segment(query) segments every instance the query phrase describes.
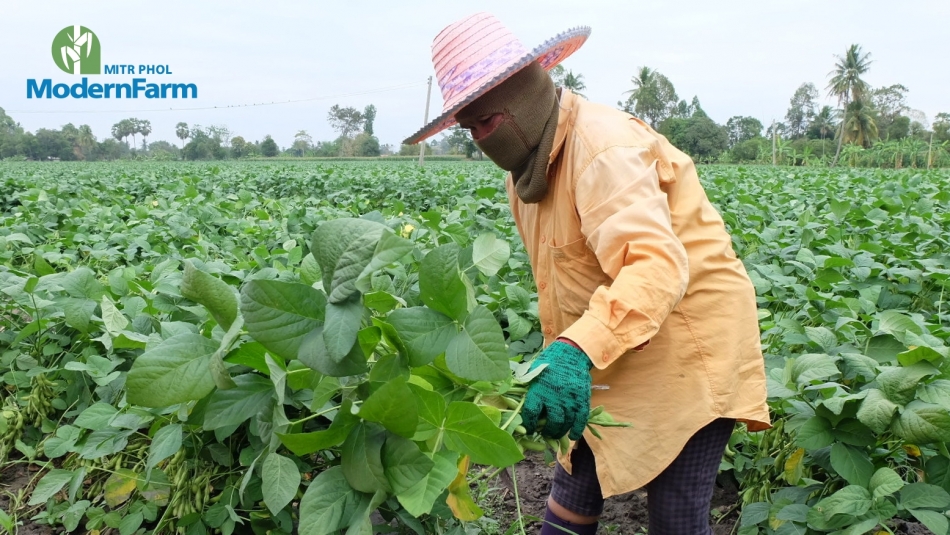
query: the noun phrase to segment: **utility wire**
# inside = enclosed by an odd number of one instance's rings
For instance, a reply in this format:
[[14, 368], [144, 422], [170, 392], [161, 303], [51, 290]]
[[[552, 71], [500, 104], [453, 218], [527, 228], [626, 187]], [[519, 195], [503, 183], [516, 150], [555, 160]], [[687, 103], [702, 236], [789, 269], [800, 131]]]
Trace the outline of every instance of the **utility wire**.
[[426, 85], [428, 81], [415, 82], [356, 92], [347, 93], [292, 100], [245, 104], [178, 108], [165, 108], [120, 110], [64, 110], [46, 111], [24, 110], [7, 110], [7, 113], [26, 114], [87, 114], [120, 113], [158, 112], [179, 111], [220, 110], [280, 105], [348, 97], [397, 90]]

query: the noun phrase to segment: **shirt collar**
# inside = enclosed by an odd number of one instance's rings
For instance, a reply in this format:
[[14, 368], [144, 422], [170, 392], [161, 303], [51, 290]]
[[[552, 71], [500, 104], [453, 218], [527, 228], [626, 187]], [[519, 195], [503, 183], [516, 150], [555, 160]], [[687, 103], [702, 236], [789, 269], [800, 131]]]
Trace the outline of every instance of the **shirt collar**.
[[555, 132], [553, 145], [548, 164], [553, 163], [558, 156], [563, 146], [566, 136], [568, 128], [573, 125], [576, 114], [575, 106], [578, 101], [577, 97], [568, 89], [564, 88], [560, 88], [559, 107], [559, 113], [557, 127]]

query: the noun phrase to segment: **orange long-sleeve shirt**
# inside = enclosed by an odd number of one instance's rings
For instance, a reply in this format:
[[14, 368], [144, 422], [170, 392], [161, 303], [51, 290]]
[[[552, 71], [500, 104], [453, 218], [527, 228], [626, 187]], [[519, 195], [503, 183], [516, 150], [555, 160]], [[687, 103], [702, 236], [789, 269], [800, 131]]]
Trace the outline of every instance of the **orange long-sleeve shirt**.
[[[595, 104], [562, 90], [560, 115], [548, 169], [549, 194], [538, 204], [521, 203], [508, 176], [507, 186], [513, 214], [529, 255], [539, 295], [539, 313], [546, 344], [561, 336], [574, 341], [593, 360], [593, 382], [610, 385], [610, 389], [593, 391], [592, 406], [603, 405], [617, 420], [632, 422], [633, 428], [601, 428], [602, 440], [586, 435], [597, 462], [597, 471], [605, 498], [642, 487], [668, 466], [695, 432], [716, 418], [727, 417], [746, 422], [752, 431], [769, 427], [764, 368], [753, 285], [735, 253], [721, 217], [706, 197], [691, 159], [639, 120], [613, 108]], [[560, 460], [570, 470], [569, 457]]]

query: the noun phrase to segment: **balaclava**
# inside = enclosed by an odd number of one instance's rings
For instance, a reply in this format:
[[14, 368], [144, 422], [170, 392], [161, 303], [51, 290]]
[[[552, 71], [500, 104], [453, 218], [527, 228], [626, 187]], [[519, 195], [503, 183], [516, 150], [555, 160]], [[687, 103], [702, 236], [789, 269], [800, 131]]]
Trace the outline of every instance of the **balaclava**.
[[511, 172], [518, 196], [524, 203], [536, 203], [542, 200], [547, 192], [548, 186], [546, 177], [548, 161], [553, 144], [559, 109], [552, 79], [537, 61], [527, 66], [458, 112], [455, 117], [458, 122], [499, 113], [503, 115], [502, 121], [492, 132], [474, 143], [494, 162], [503, 169]]

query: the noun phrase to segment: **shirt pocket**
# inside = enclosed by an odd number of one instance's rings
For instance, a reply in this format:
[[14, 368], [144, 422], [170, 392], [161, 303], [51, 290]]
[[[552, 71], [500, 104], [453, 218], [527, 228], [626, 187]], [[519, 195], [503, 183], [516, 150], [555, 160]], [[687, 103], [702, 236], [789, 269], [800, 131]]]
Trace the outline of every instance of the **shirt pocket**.
[[582, 315], [588, 308], [591, 296], [599, 286], [611, 284], [611, 279], [602, 270], [598, 261], [592, 250], [587, 246], [586, 239], [582, 237], [562, 246], [549, 246], [548, 251], [551, 259], [552, 283], [558, 309], [563, 313], [576, 317]]

